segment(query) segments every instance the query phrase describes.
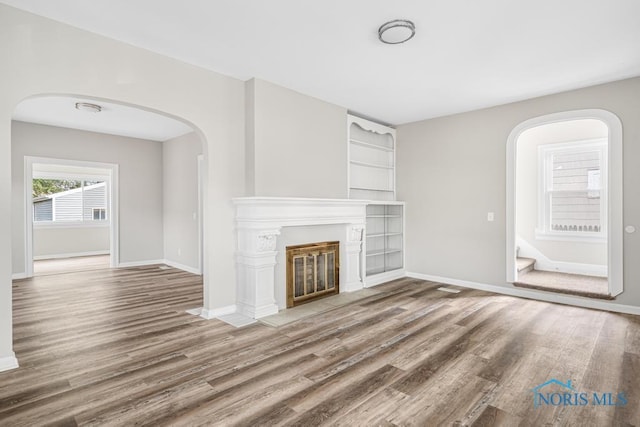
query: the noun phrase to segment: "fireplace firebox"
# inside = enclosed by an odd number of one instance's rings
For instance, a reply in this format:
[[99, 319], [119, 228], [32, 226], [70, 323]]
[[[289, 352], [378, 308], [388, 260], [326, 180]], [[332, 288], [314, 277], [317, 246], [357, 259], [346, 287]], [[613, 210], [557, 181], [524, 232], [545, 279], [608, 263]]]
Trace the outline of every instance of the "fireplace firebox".
[[295, 306], [322, 297], [339, 293], [339, 242], [331, 241], [292, 246], [286, 246], [286, 254], [287, 308]]

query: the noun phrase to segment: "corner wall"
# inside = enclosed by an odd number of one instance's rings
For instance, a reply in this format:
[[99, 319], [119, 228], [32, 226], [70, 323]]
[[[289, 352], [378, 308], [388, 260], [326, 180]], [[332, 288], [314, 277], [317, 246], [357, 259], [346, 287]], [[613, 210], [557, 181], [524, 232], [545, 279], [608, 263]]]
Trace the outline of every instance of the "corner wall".
[[199, 230], [198, 222], [200, 215], [198, 203], [198, 157], [202, 152], [202, 144], [197, 134], [193, 132], [167, 141], [162, 143], [163, 159], [162, 163], [163, 185], [163, 214], [164, 258], [168, 264], [194, 272], [200, 271], [199, 246], [200, 242], [198, 234]]
[[[636, 167], [640, 154], [640, 78], [635, 78], [477, 111], [401, 125], [397, 129], [398, 146], [397, 157], [398, 199], [406, 201], [406, 262], [408, 271], [423, 274], [511, 288], [506, 282], [506, 145], [509, 134], [517, 125], [531, 118], [563, 111], [593, 108], [608, 110], [619, 117], [623, 125], [624, 175], [624, 211], [625, 225], [634, 225], [640, 229], [640, 194], [637, 190], [640, 180], [640, 168]], [[624, 291], [613, 303], [640, 307], [640, 265], [632, 258], [640, 252], [640, 233], [624, 234]], [[487, 222], [487, 212], [495, 212], [495, 222]]]

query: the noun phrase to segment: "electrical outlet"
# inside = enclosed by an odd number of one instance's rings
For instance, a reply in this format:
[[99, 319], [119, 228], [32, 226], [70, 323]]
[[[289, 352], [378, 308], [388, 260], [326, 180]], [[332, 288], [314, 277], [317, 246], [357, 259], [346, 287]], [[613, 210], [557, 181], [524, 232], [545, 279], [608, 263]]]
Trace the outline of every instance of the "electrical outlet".
[[487, 215], [487, 221], [491, 222], [494, 221], [494, 213], [492, 212], [488, 212]]

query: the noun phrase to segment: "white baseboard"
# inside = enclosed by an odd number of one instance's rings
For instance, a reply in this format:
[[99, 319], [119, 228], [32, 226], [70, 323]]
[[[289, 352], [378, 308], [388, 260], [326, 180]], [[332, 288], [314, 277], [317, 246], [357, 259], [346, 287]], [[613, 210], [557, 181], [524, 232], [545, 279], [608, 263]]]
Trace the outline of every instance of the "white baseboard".
[[608, 270], [606, 265], [589, 264], [557, 261], [550, 259], [527, 241], [518, 236], [517, 242], [520, 257], [532, 258], [536, 260], [535, 267], [536, 270], [575, 274], [589, 275], [603, 277], [608, 277]]
[[64, 258], [81, 257], [88, 256], [109, 255], [111, 251], [108, 250], [104, 251], [93, 251], [83, 252], [69, 253], [55, 254], [34, 256], [33, 259], [36, 260], [57, 259]]
[[164, 259], [163, 263], [171, 267], [185, 271], [193, 274], [200, 275], [202, 274], [199, 269], [195, 268], [182, 264], [170, 260]]
[[200, 315], [200, 317], [209, 320], [221, 316], [236, 313], [237, 309], [236, 305], [231, 305], [209, 310], [202, 308]]
[[13, 352], [12, 351], [10, 356], [8, 356], [0, 357], [0, 372], [18, 368], [19, 366], [18, 361]]
[[24, 279], [28, 277], [26, 273], [22, 272], [23, 273], [16, 273], [12, 274], [12, 280]]
[[164, 264], [165, 262], [164, 260], [160, 259], [158, 260], [149, 260], [141, 261], [125, 262], [121, 262], [119, 263], [117, 268], [121, 268], [136, 267], [153, 265], [160, 264]]
[[404, 269], [399, 269], [370, 276], [365, 278], [364, 283], [365, 288], [371, 287], [394, 280], [402, 278], [407, 276], [407, 275]]
[[568, 295], [518, 288], [511, 286], [502, 286], [486, 284], [456, 279], [417, 273], [407, 272], [408, 277], [475, 289], [501, 294], [568, 305], [636, 315], [640, 315], [640, 307], [613, 303], [608, 301]]

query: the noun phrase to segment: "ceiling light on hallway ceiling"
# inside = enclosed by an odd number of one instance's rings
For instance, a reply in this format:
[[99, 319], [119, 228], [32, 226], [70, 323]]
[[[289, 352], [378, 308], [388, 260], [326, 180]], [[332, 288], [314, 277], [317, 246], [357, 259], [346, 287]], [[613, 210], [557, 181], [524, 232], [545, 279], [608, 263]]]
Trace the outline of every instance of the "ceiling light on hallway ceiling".
[[415, 26], [412, 21], [401, 19], [397, 19], [385, 23], [378, 28], [378, 36], [380, 41], [387, 44], [401, 44], [411, 39], [415, 34]]
[[78, 110], [86, 112], [95, 113], [101, 112], [102, 108], [100, 105], [89, 103], [81, 102], [77, 102], [74, 107]]

